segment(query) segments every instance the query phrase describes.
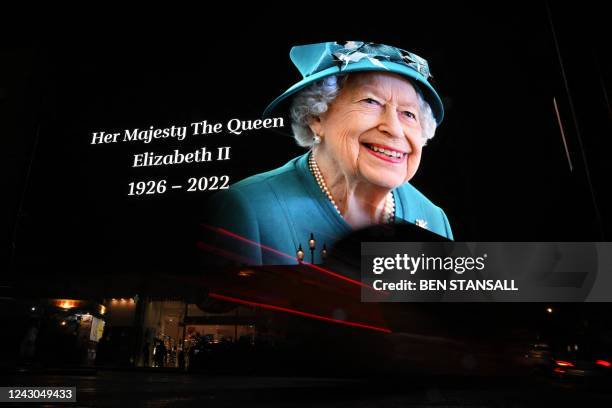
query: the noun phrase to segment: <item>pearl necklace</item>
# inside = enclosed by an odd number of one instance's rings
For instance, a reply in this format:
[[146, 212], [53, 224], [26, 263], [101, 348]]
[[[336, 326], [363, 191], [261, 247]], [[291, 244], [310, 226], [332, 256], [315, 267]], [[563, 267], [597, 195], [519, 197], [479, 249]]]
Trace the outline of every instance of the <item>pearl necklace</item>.
[[[329, 190], [315, 160], [312, 152], [311, 152], [308, 160], [309, 168], [322, 192], [325, 194], [340, 216], [342, 215]], [[393, 223], [395, 212], [395, 200], [392, 192], [389, 192], [386, 198], [384, 210], [381, 219], [381, 223]]]

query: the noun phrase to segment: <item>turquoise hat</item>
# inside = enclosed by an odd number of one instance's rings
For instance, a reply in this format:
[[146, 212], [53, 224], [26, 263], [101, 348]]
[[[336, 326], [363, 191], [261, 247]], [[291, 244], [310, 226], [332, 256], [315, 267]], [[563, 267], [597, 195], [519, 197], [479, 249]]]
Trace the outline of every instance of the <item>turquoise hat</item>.
[[292, 86], [270, 104], [265, 110], [263, 116], [267, 118], [280, 103], [310, 84], [325, 77], [353, 72], [366, 71], [379, 71], [396, 73], [407, 77], [417, 85], [431, 108], [438, 125], [442, 122], [444, 115], [444, 109], [441, 99], [429, 81], [432, 77], [426, 60], [410, 52], [391, 46], [365, 42], [350, 41], [342, 43], [331, 42], [294, 46], [290, 52], [290, 58], [304, 78]]

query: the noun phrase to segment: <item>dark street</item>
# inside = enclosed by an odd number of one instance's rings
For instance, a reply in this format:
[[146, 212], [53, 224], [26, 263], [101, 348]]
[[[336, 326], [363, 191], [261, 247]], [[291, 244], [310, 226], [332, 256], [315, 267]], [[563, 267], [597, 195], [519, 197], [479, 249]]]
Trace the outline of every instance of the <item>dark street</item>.
[[541, 378], [528, 379], [504, 378], [443, 378], [431, 377], [395, 379], [391, 381], [364, 379], [214, 376], [170, 373], [119, 371], [100, 371], [91, 375], [23, 374], [2, 381], [3, 384], [39, 386], [77, 386], [77, 402], [74, 406], [99, 407], [133, 406], [157, 407], [171, 406], [184, 407], [206, 406], [225, 407], [237, 406], [294, 407], [402, 407], [406, 406], [423, 407], [458, 407], [462, 406], [481, 407], [602, 406], [610, 406], [612, 399], [610, 389]]

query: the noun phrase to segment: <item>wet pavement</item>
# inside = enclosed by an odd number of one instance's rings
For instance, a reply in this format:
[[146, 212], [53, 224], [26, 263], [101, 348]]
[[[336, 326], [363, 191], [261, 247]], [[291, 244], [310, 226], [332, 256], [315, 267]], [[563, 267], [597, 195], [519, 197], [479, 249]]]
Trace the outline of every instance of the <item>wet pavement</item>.
[[[612, 390], [604, 388], [593, 388], [583, 384], [562, 383], [548, 379], [487, 378], [396, 378], [392, 381], [365, 379], [215, 376], [163, 372], [100, 371], [80, 374], [20, 374], [9, 377], [1, 376], [1, 385], [20, 386], [77, 386], [77, 403], [68, 403], [63, 405], [93, 407], [139, 406], [148, 407], [232, 407], [236, 406], [263, 407], [407, 407], [473, 407], [612, 406]], [[28, 406], [11, 402], [10, 406]]]

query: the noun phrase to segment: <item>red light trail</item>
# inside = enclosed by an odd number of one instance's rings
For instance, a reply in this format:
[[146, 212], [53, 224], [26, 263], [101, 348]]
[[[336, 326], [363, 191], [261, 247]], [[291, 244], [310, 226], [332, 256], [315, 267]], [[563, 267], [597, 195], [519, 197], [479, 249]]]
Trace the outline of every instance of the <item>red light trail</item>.
[[[202, 224], [203, 227], [210, 229], [214, 231], [247, 243], [254, 245], [283, 257], [290, 259], [295, 261], [295, 257], [282, 252], [270, 247], [251, 240], [229, 231], [222, 228], [215, 227]], [[311, 268], [317, 271], [345, 281], [355, 285], [374, 290], [371, 286], [366, 285], [356, 280], [347, 277], [311, 263], [306, 262], [302, 262], [302, 264]]]
[[265, 309], [284, 312], [301, 316], [315, 319], [333, 323], [341, 324], [349, 326], [361, 328], [388, 333], [392, 333], [392, 331], [386, 328], [354, 322], [331, 318], [284, 307], [251, 301], [227, 296], [215, 293], [209, 293], [209, 297], [216, 299], [251, 306], [260, 307]]

